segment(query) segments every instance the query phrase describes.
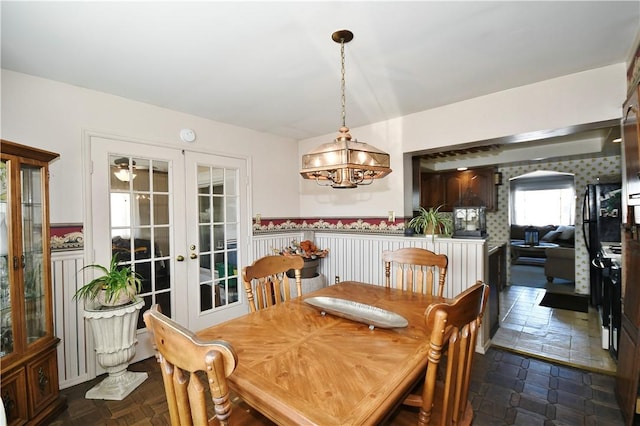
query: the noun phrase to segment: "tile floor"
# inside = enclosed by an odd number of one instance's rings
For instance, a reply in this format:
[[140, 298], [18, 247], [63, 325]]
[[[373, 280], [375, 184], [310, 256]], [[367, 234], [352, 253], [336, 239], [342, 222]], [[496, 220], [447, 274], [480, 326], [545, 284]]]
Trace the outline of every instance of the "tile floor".
[[545, 293], [545, 289], [517, 286], [507, 286], [500, 294], [500, 327], [492, 339], [492, 344], [496, 347], [569, 366], [612, 375], [616, 373], [616, 363], [607, 350], [601, 348], [601, 332], [597, 311], [590, 306], [588, 314], [539, 306], [540, 301]]

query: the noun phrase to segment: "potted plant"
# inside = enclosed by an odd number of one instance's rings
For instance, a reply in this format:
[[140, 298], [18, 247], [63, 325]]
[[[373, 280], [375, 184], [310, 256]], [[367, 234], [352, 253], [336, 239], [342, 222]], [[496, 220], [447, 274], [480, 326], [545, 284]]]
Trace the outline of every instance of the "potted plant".
[[431, 207], [428, 210], [420, 206], [418, 214], [409, 222], [408, 226], [414, 229], [418, 233], [422, 233], [426, 235], [434, 235], [439, 234], [448, 236], [452, 235], [453, 229], [453, 220], [448, 214], [438, 211], [443, 207], [441, 205], [435, 208]]
[[74, 295], [73, 299], [84, 299], [88, 301], [95, 301], [104, 306], [118, 306], [128, 303], [133, 300], [141, 288], [141, 279], [139, 275], [131, 270], [131, 267], [118, 264], [117, 256], [113, 256], [108, 268], [99, 264], [93, 264], [83, 267], [81, 271], [88, 268], [95, 268], [104, 274], [92, 279], [89, 283], [78, 289]]
[[122, 400], [128, 395], [148, 377], [147, 373], [126, 371], [130, 361], [134, 357], [137, 338], [136, 330], [139, 313], [145, 304], [144, 300], [135, 296], [141, 291], [141, 277], [128, 266], [119, 264], [117, 256], [112, 256], [109, 267], [98, 264], [87, 265], [81, 269], [93, 268], [103, 273], [96, 277], [87, 284], [77, 290], [73, 298], [93, 302], [84, 306], [84, 317], [92, 327], [97, 360], [101, 367], [108, 372], [108, 376], [102, 381], [86, 392], [85, 398], [90, 399]]

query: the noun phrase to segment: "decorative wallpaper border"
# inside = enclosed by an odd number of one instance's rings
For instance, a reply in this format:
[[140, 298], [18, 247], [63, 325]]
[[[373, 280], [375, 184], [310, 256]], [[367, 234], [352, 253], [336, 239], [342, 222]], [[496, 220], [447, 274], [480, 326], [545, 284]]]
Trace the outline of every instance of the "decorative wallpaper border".
[[253, 221], [253, 230], [254, 234], [259, 234], [283, 231], [314, 230], [348, 232], [379, 233], [384, 234], [403, 234], [405, 229], [405, 218], [398, 218], [393, 222], [389, 222], [387, 218], [348, 218], [262, 218], [259, 222]]
[[84, 237], [82, 224], [51, 224], [50, 229], [50, 241], [51, 249], [56, 251], [61, 250], [82, 250], [84, 246]]
[[[403, 234], [405, 229], [405, 218], [397, 218], [395, 222], [389, 222], [387, 218], [278, 218], [261, 219], [260, 223], [253, 222], [253, 234], [262, 234], [283, 231], [315, 230], [330, 231], [394, 234]], [[55, 251], [70, 250], [82, 250], [84, 246], [84, 236], [82, 224], [51, 224], [50, 231], [50, 241], [51, 249]]]

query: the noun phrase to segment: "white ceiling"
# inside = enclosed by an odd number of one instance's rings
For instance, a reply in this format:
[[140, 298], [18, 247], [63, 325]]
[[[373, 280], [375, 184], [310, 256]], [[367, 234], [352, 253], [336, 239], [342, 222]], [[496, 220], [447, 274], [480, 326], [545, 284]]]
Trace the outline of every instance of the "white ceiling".
[[346, 46], [347, 126], [355, 127], [534, 82], [627, 61], [640, 28], [640, 1], [444, 2], [418, 1], [400, 2], [370, 1], [336, 2], [289, 1], [107, 2], [1, 2], [1, 59], [3, 68], [109, 93], [187, 113], [264, 132], [300, 139], [336, 132], [340, 124], [340, 47], [329, 38], [335, 30], [346, 28], [354, 32], [354, 40]]

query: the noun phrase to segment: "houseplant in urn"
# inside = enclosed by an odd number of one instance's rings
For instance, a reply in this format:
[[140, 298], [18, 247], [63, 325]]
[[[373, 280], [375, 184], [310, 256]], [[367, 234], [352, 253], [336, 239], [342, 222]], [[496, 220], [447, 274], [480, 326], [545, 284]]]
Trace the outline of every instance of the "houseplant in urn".
[[435, 207], [430, 207], [428, 210], [423, 207], [419, 207], [418, 214], [407, 224], [418, 233], [422, 233], [426, 235], [432, 235], [432, 239], [436, 235], [440, 235], [451, 236], [453, 229], [453, 221], [450, 215], [440, 211], [442, 205]]
[[[298, 243], [296, 240], [293, 240], [290, 245], [280, 250], [276, 251], [278, 254], [286, 256], [289, 255], [298, 255], [303, 257], [304, 261], [304, 266], [301, 272], [301, 278], [313, 278], [318, 276], [317, 268], [319, 265], [320, 259], [325, 257], [329, 254], [327, 249], [319, 249], [311, 240], [304, 240]], [[295, 276], [293, 271], [289, 271], [286, 275], [290, 278], [294, 278]]]
[[74, 295], [74, 299], [84, 299], [87, 301], [94, 301], [103, 306], [119, 306], [131, 302], [140, 290], [141, 286], [141, 279], [139, 275], [132, 271], [130, 266], [119, 265], [117, 256], [113, 256], [111, 260], [108, 268], [99, 264], [93, 264], [85, 266], [80, 270], [95, 269], [103, 273], [96, 277], [87, 284], [77, 290]]
[[93, 269], [102, 273], [77, 290], [74, 296], [75, 300], [84, 300], [84, 316], [91, 325], [98, 363], [108, 372], [108, 377], [85, 393], [85, 398], [90, 399], [122, 400], [148, 377], [148, 373], [126, 371], [130, 361], [134, 356], [137, 342], [136, 331], [139, 312], [144, 307], [144, 301], [136, 296], [141, 288], [141, 277], [128, 266], [120, 264], [114, 255], [108, 267], [98, 264], [87, 265], [80, 271]]

